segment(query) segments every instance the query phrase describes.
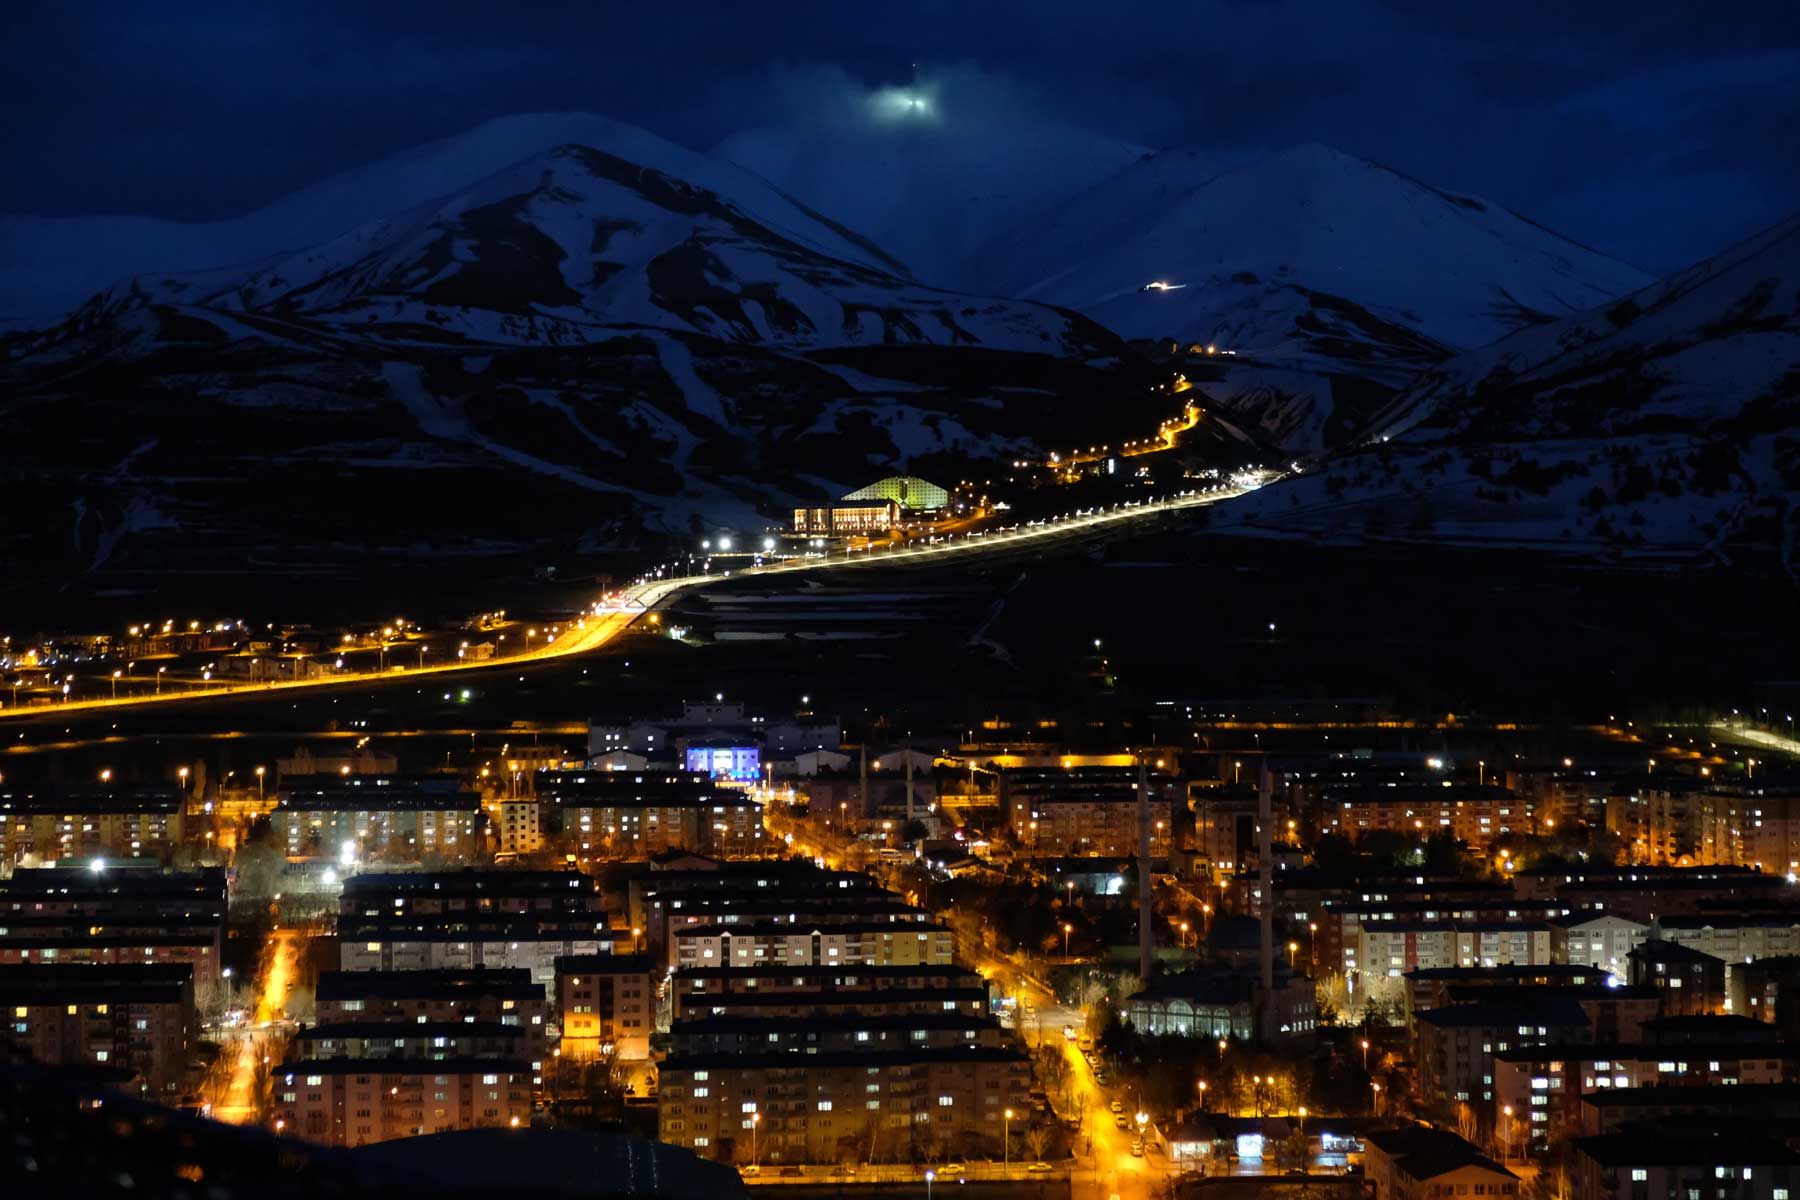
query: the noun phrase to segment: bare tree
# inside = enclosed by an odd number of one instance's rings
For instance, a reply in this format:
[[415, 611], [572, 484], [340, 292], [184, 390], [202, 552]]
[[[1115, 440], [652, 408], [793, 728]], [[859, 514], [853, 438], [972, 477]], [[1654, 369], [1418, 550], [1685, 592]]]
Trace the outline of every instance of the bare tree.
[[1046, 1121], [1033, 1124], [1026, 1130], [1024, 1140], [1033, 1161], [1043, 1160], [1050, 1141], [1051, 1131]]

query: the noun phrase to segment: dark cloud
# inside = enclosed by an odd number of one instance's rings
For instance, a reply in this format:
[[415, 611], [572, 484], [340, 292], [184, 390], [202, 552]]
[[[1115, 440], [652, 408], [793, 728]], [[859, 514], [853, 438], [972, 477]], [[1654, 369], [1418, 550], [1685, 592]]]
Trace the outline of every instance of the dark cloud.
[[1004, 136], [1005, 120], [1062, 121], [1140, 145], [1191, 145], [1232, 156], [1306, 140], [1326, 141], [1445, 187], [1484, 195], [1654, 270], [1679, 266], [1800, 206], [1800, 8], [1789, 4], [1583, 3], [1442, 4], [1439, 0], [1094, 4], [1057, 2], [583, 4], [446, 0], [214, 0], [76, 5], [27, 0], [9, 10], [10, 32], [1, 49], [0, 211], [60, 214], [123, 211], [205, 220], [247, 211], [326, 174], [511, 112], [597, 110], [702, 148], [757, 123], [822, 118], [875, 88], [936, 70]]

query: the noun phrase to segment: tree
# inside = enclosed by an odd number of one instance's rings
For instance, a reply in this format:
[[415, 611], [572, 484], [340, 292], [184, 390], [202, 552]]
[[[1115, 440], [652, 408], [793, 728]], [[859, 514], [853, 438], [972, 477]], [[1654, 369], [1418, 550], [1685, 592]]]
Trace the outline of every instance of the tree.
[[1035, 1122], [1025, 1132], [1024, 1140], [1032, 1160], [1037, 1161], [1044, 1159], [1051, 1137], [1051, 1131], [1048, 1122]]

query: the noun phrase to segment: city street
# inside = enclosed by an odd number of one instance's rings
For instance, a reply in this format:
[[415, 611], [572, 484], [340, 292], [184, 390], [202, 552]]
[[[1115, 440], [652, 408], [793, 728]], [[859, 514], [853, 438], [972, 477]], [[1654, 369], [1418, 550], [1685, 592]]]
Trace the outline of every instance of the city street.
[[286, 1025], [285, 1005], [292, 985], [298, 973], [298, 959], [306, 941], [301, 931], [286, 927], [271, 934], [270, 944], [259, 963], [259, 975], [252, 983], [256, 1003], [242, 1026], [227, 1043], [233, 1056], [232, 1066], [219, 1095], [210, 1098], [214, 1118], [231, 1124], [253, 1123], [259, 1113], [256, 1092], [259, 1064], [265, 1055], [273, 1057], [281, 1042], [280, 1034]]
[[[1130, 1105], [1125, 1105], [1126, 1128], [1120, 1129], [1109, 1104], [1124, 1097], [1102, 1090], [1076, 1041], [1062, 1037], [1058, 1026], [1056, 1036], [1068, 1061], [1070, 1088], [1082, 1100], [1083, 1126], [1076, 1138], [1078, 1161], [1086, 1159], [1092, 1162], [1092, 1171], [1077, 1170], [1073, 1182], [1075, 1200], [1104, 1199], [1117, 1195], [1121, 1200], [1136, 1200], [1149, 1197], [1164, 1179], [1164, 1160], [1147, 1149], [1143, 1157], [1134, 1157], [1130, 1149], [1138, 1133]], [[1074, 1028], [1080, 1030], [1079, 1013]]]

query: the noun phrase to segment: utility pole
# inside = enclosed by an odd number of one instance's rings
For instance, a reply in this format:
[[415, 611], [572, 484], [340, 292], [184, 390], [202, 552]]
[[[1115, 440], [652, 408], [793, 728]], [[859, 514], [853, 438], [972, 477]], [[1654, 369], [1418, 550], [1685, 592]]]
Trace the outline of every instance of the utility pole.
[[1150, 987], [1152, 979], [1152, 898], [1150, 853], [1151, 849], [1151, 820], [1146, 767], [1141, 751], [1138, 757], [1138, 834], [1140, 975], [1144, 987]]

